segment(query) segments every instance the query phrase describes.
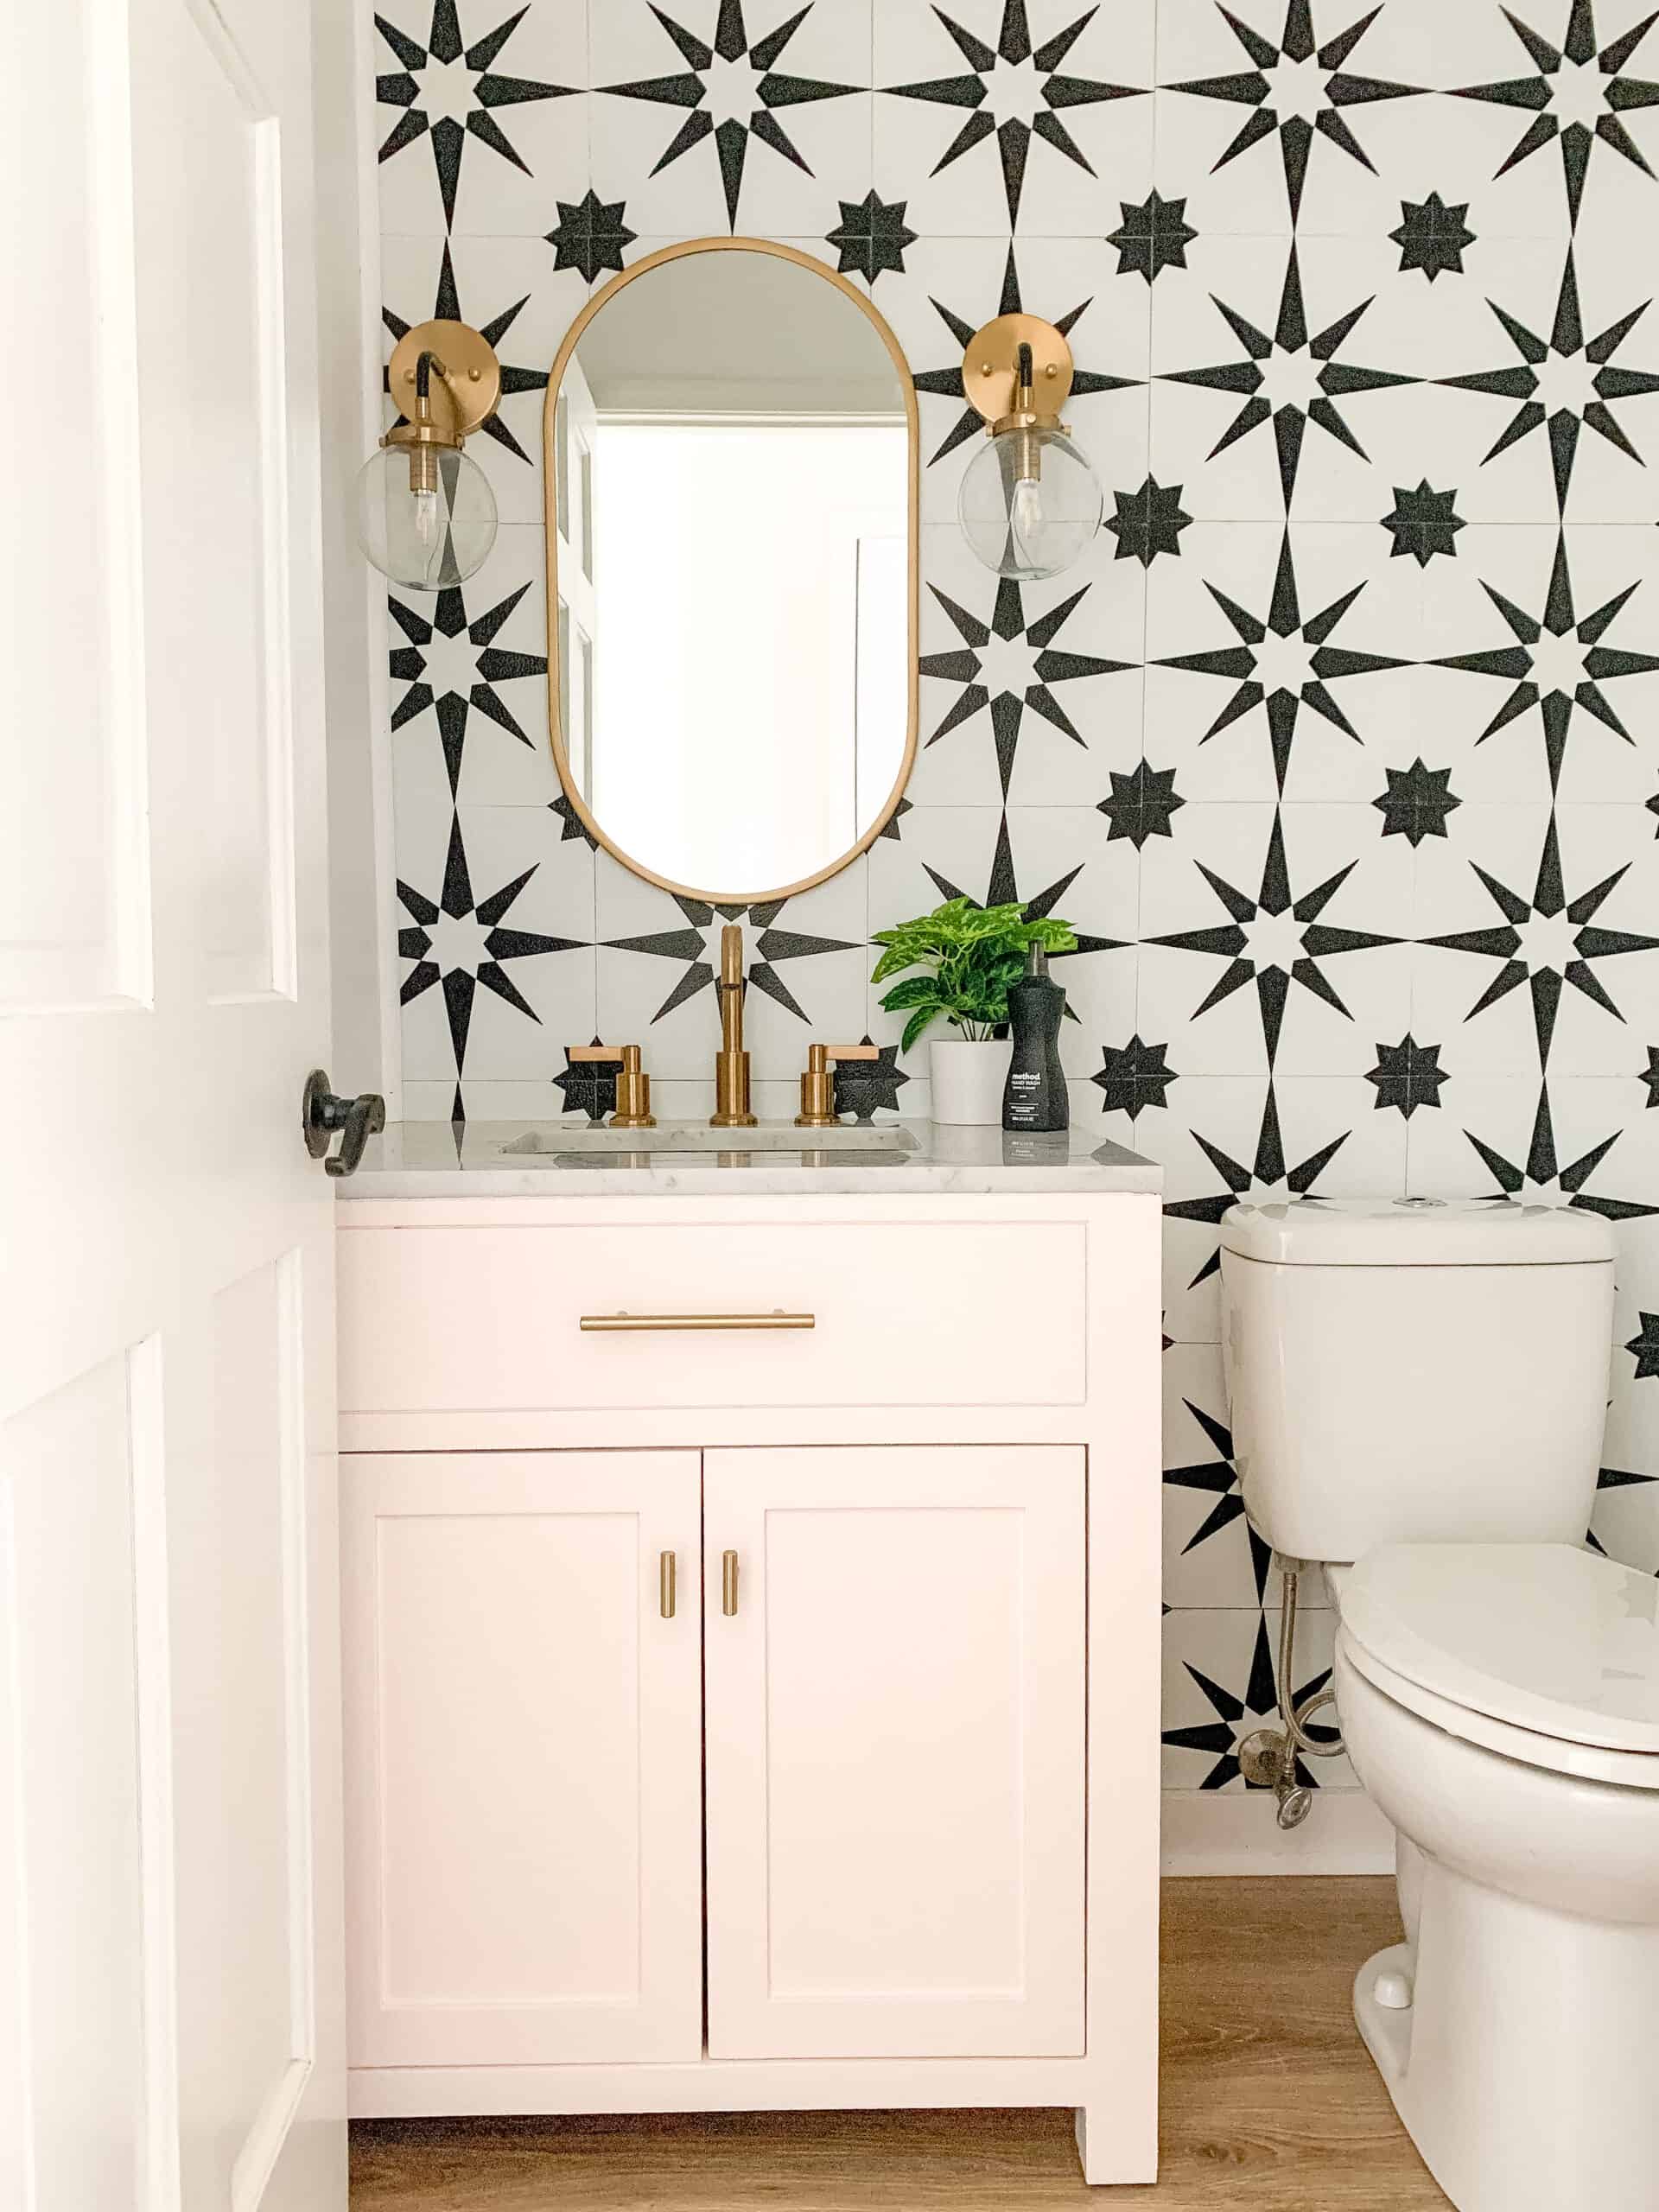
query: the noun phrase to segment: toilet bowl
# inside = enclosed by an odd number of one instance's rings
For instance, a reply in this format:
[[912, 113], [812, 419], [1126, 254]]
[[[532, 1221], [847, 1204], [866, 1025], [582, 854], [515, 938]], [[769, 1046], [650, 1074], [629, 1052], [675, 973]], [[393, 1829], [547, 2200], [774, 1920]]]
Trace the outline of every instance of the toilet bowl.
[[1425, 2162], [1459, 2212], [1650, 2212], [1659, 2196], [1659, 1582], [1568, 1546], [1395, 1546], [1331, 1577], [1340, 1614], [1334, 1677], [1345, 1740], [1359, 1779], [1400, 1835], [1400, 1895], [1407, 1941], [1366, 1962], [1354, 1984], [1359, 2030]]

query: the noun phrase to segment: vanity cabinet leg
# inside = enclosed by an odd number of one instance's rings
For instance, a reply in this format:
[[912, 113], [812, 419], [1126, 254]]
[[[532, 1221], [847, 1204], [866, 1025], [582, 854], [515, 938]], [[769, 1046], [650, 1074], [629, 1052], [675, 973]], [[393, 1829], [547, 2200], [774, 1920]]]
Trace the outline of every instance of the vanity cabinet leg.
[[1090, 2164], [1089, 2139], [1089, 2114], [1087, 2107], [1081, 2107], [1075, 2108], [1075, 2133], [1079, 2158], [1085, 2183], [1092, 2183], [1104, 2178], [1103, 2175], [1091, 2173]]
[[1074, 2107], [1076, 2140], [1084, 2182], [1092, 2187], [1156, 2182], [1158, 2167], [1154, 2152], [1143, 2165], [1137, 2160], [1126, 2164], [1122, 2136], [1113, 2130], [1107, 2108]]

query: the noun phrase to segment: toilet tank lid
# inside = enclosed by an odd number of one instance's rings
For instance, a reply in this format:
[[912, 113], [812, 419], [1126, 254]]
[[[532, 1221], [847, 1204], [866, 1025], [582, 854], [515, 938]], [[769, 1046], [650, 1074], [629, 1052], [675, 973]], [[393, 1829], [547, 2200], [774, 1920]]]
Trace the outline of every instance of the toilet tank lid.
[[1355, 1198], [1236, 1204], [1222, 1217], [1222, 1250], [1258, 1262], [1304, 1266], [1508, 1266], [1612, 1262], [1614, 1249], [1611, 1224], [1598, 1213], [1575, 1208], [1482, 1199], [1431, 1200]]

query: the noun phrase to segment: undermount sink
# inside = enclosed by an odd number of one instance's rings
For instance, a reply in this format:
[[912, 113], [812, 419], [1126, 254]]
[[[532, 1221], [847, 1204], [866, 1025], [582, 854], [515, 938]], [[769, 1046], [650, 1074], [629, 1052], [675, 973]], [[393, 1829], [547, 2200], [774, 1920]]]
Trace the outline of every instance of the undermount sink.
[[804, 1129], [789, 1123], [763, 1124], [747, 1128], [715, 1128], [699, 1122], [667, 1122], [648, 1129], [618, 1128], [603, 1124], [573, 1128], [546, 1126], [532, 1128], [499, 1147], [503, 1156], [658, 1154], [747, 1154], [772, 1155], [804, 1153], [855, 1155], [861, 1160], [897, 1159], [915, 1149], [913, 1140], [899, 1128], [872, 1124], [839, 1124], [826, 1129]]

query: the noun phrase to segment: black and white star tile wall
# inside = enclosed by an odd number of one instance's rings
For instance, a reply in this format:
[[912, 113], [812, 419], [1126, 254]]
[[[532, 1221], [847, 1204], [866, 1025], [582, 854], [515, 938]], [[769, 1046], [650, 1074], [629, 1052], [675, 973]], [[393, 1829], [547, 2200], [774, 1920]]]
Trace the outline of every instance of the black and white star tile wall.
[[[1589, 1207], [1614, 1222], [1620, 1258], [1598, 1541], [1659, 1572], [1659, 21], [1630, 0], [369, 0], [378, 28], [385, 343], [417, 318], [456, 310], [493, 331], [510, 377], [497, 428], [474, 443], [505, 518], [492, 561], [460, 594], [389, 606], [386, 634], [408, 1100], [430, 1116], [589, 1111], [569, 1046], [640, 1040], [667, 1110], [708, 1110], [719, 925], [745, 923], [760, 1110], [787, 1115], [808, 1041], [872, 1038], [883, 1065], [842, 1078], [851, 1107], [926, 1114], [926, 1046], [905, 1058], [868, 983], [872, 931], [954, 893], [1065, 915], [1083, 940], [1060, 969], [1078, 1019], [1063, 1037], [1076, 1122], [1154, 1156], [1166, 1168], [1167, 1769], [1172, 1789], [1241, 1790], [1236, 1742], [1267, 1716], [1274, 1586], [1241, 1510], [1218, 1351], [1217, 1223], [1238, 1198], [1459, 1193]], [[543, 380], [572, 315], [615, 272], [674, 238], [734, 232], [789, 240], [857, 283], [891, 321], [916, 378], [923, 432], [921, 748], [906, 810], [863, 862], [798, 899], [730, 912], [659, 893], [594, 851], [560, 797], [548, 757], [539, 423]], [[1107, 527], [1073, 575], [1001, 594], [961, 544], [955, 500], [979, 430], [961, 390], [961, 347], [982, 321], [1019, 307], [1064, 325], [1080, 371], [1069, 416], [1102, 475]], [[1314, 1610], [1299, 1688], [1329, 1666], [1329, 1618]]]

